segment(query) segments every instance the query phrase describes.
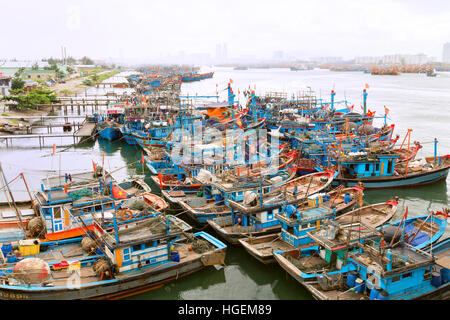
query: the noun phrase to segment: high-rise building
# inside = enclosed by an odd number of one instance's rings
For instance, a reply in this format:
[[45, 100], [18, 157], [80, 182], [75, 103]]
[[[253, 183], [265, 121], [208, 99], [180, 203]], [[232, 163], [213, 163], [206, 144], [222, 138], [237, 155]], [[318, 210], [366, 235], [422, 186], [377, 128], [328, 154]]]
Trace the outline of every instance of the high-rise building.
[[222, 56], [223, 52], [222, 53], [222, 48], [221, 44], [216, 44], [216, 54], [215, 56], [216, 60], [220, 61], [222, 60]]
[[227, 60], [227, 43], [223, 43], [222, 48], [222, 58], [223, 60]]
[[450, 42], [448, 42], [444, 44], [443, 49], [443, 57], [442, 61], [445, 63], [450, 63]]

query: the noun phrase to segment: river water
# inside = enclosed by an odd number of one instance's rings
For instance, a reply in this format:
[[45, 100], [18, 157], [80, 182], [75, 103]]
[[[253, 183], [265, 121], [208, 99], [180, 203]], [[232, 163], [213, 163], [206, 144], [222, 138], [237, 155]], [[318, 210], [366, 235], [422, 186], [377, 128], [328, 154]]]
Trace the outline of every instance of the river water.
[[[379, 116], [384, 116], [384, 105], [389, 109], [388, 122], [394, 122], [396, 126], [394, 134], [399, 134], [402, 140], [408, 128], [413, 129], [411, 141], [420, 141], [423, 147], [416, 158], [434, 155], [433, 139], [438, 138], [438, 154], [450, 154], [450, 73], [438, 73], [438, 77], [427, 77], [423, 74], [404, 74], [397, 76], [374, 76], [360, 72], [333, 72], [326, 70], [291, 71], [287, 69], [262, 69], [234, 70], [230, 68], [214, 68], [214, 78], [182, 85], [183, 95], [215, 95], [218, 91], [221, 101], [226, 99], [226, 87], [231, 78], [234, 92], [242, 103], [244, 99], [242, 92], [247, 88], [255, 89], [257, 95], [270, 91], [286, 92], [290, 96], [301, 90], [314, 90], [317, 97], [329, 101], [332, 88], [336, 91], [335, 101], [347, 100], [358, 111], [362, 103], [362, 91], [368, 83], [368, 108]], [[0, 141], [0, 161], [9, 181], [23, 171], [31, 189], [36, 190], [40, 187], [40, 179], [49, 174], [84, 171], [92, 168], [92, 160], [101, 164], [104, 154], [104, 167], [119, 181], [138, 176], [143, 177], [157, 194], [158, 188], [151, 180], [149, 171], [140, 164], [141, 148], [128, 145], [122, 140], [111, 142], [98, 139], [94, 142], [87, 142], [74, 148], [69, 146], [73, 143], [73, 138], [50, 138], [45, 140], [46, 147], [40, 149], [37, 139], [15, 140], [12, 147], [6, 148], [5, 143]], [[130, 299], [312, 299], [311, 295], [277, 265], [265, 266], [250, 256], [241, 247], [228, 247], [225, 266], [208, 268], [156, 290], [135, 296]], [[398, 217], [408, 205], [410, 216], [426, 214], [430, 210], [439, 210], [448, 204], [450, 177], [449, 179], [428, 186], [365, 192], [364, 200], [370, 204], [385, 201], [396, 195], [400, 198]], [[18, 200], [26, 198], [25, 187], [19, 180], [10, 186]], [[100, 94], [113, 90], [90, 88], [86, 94]], [[51, 156], [54, 142], [58, 148], [55, 156]], [[374, 123], [381, 126], [385, 119], [381, 117]], [[121, 81], [119, 75], [107, 81]], [[180, 217], [192, 223], [183, 213]], [[177, 213], [176, 208], [172, 208], [170, 213]], [[113, 89], [117, 92], [122, 92], [126, 89]], [[450, 234], [448, 227], [444, 238]], [[213, 230], [205, 229], [213, 234]], [[196, 229], [201, 227], [193, 224]]]

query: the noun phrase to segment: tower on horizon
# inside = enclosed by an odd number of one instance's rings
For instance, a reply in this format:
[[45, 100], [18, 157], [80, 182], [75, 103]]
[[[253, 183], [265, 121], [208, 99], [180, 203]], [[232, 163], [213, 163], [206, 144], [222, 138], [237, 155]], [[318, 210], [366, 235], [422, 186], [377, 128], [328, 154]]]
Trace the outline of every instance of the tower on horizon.
[[448, 42], [444, 44], [443, 49], [443, 57], [442, 62], [446, 63], [450, 63], [450, 42]]

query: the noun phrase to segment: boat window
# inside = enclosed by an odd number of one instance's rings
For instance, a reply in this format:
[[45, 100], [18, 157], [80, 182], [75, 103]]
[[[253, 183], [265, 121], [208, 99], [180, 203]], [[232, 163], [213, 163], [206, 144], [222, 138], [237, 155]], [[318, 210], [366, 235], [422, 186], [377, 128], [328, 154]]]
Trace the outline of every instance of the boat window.
[[380, 169], [380, 163], [376, 163], [376, 171], [379, 171]]
[[97, 205], [94, 207], [94, 211], [101, 211], [102, 209], [102, 205]]
[[395, 276], [392, 278], [392, 282], [396, 282], [400, 280], [400, 276]]
[[145, 248], [149, 248], [153, 247], [157, 245], [157, 242], [155, 241], [149, 241], [151, 242], [146, 242], [145, 244]]
[[138, 251], [141, 250], [141, 244], [137, 244], [139, 245], [133, 245], [132, 248], [133, 253], [134, 251]]
[[365, 167], [365, 171], [369, 171], [370, 169], [370, 164], [366, 164]]
[[402, 275], [402, 279], [403, 278], [411, 277], [412, 275], [412, 273], [410, 272], [408, 273], [406, 273]]
[[61, 218], [61, 207], [54, 207], [53, 210], [53, 214], [54, 218]]

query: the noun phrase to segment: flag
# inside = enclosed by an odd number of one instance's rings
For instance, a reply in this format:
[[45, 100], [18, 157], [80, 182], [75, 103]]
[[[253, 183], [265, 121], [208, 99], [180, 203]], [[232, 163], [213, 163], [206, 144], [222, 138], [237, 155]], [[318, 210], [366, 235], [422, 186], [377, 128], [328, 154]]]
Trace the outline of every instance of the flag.
[[233, 83], [233, 81], [230, 77], [230, 83]]
[[240, 96], [240, 90], [238, 88], [238, 93]]
[[105, 153], [103, 153], [102, 162], [102, 167], [104, 167]]
[[93, 167], [93, 171], [96, 172], [96, 166], [94, 161], [92, 160]]
[[386, 116], [387, 114], [388, 116], [389, 110], [385, 105], [384, 107]]
[[129, 100], [127, 98], [126, 102], [126, 106], [129, 106]]
[[243, 129], [242, 123], [240, 119], [237, 119], [236, 122], [241, 129]]
[[163, 189], [162, 180], [162, 173], [160, 172], [158, 172], [158, 176], [161, 190]]
[[369, 86], [366, 82], [365, 87], [367, 89], [369, 89]]
[[53, 155], [55, 155], [56, 151], [56, 144], [53, 144]]
[[142, 150], [141, 152], [141, 163], [144, 164], [145, 162], [144, 156]]
[[116, 186], [112, 186], [112, 194], [113, 198], [118, 199], [126, 199], [127, 197], [127, 195], [125, 191], [124, 191], [120, 188]]

